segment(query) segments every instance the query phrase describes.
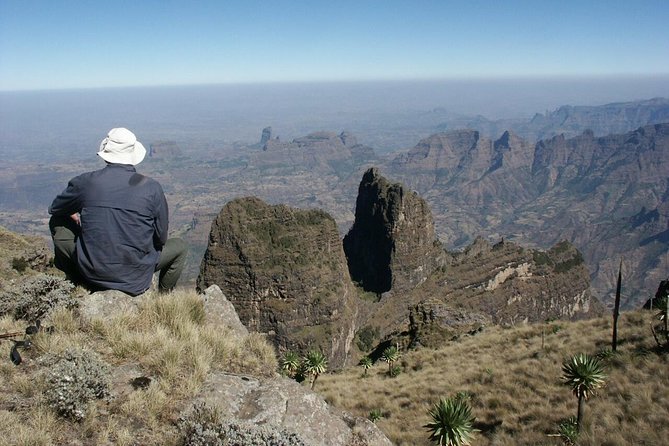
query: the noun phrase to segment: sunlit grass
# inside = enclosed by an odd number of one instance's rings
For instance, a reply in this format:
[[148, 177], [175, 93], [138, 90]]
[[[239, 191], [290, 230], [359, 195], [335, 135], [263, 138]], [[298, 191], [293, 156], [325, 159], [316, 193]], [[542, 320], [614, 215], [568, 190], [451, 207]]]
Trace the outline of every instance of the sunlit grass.
[[[52, 329], [33, 336], [33, 348], [28, 351], [20, 351], [25, 361], [18, 367], [8, 361], [0, 361], [0, 436], [3, 445], [46, 445], [67, 444], [71, 437], [89, 444], [175, 444], [174, 421], [185, 402], [199, 391], [210, 372], [218, 371], [268, 377], [276, 372], [277, 364], [274, 349], [262, 335], [254, 334], [244, 337], [236, 335], [227, 328], [207, 322], [202, 299], [191, 291], [178, 291], [165, 295], [150, 294], [143, 297], [136, 310], [126, 309], [110, 317], [91, 320], [82, 320], [75, 310], [57, 309], [42, 324]], [[125, 391], [108, 401], [98, 401], [90, 406], [83, 422], [74, 425], [60, 418], [40, 401], [44, 382], [40, 358], [51, 353], [57, 354], [71, 347], [94, 349], [106, 363], [115, 366], [128, 364], [152, 379], [150, 386], [143, 390]], [[0, 319], [0, 332], [21, 331], [29, 324], [4, 317]], [[1, 342], [0, 349], [3, 358], [9, 358], [10, 342]], [[16, 406], [16, 400], [25, 402]], [[11, 412], [3, 409], [12, 406]]]
[[[428, 445], [427, 432], [422, 426], [428, 422], [428, 409], [440, 398], [464, 391], [470, 395], [473, 412], [480, 430], [472, 444], [481, 445], [562, 444], [560, 438], [547, 436], [556, 433], [559, 422], [576, 414], [577, 402], [570, 390], [561, 383], [561, 363], [567, 357], [580, 352], [593, 354], [610, 347], [611, 330], [609, 319], [604, 318], [577, 322], [557, 322], [509, 328], [491, 327], [480, 334], [452, 342], [437, 350], [422, 349], [405, 353], [401, 359], [402, 373], [395, 378], [388, 377], [386, 363], [378, 362], [369, 370], [366, 379], [360, 366], [339, 372], [323, 375], [316, 390], [332, 404], [365, 418], [375, 408], [384, 415], [376, 424], [398, 445]], [[586, 403], [585, 430], [579, 445], [663, 444], [669, 434], [666, 418], [669, 413], [669, 361], [667, 354], [645, 353], [653, 349], [654, 341], [647, 326], [652, 316], [648, 313], [624, 313], [619, 324], [619, 353], [611, 358], [606, 387]], [[541, 340], [543, 330], [545, 334], [544, 349]]]

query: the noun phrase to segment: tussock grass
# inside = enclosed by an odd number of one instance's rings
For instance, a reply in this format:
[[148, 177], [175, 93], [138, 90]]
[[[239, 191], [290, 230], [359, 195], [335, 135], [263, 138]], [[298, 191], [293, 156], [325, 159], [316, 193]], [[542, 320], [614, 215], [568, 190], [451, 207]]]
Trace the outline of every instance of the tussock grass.
[[[429, 421], [427, 412], [438, 399], [460, 392], [468, 392], [479, 432], [472, 443], [478, 445], [561, 445], [561, 439], [547, 435], [557, 433], [557, 426], [562, 420], [576, 415], [577, 401], [569, 389], [561, 383], [561, 364], [565, 358], [580, 352], [592, 354], [610, 348], [611, 330], [610, 317], [576, 322], [556, 322], [508, 328], [492, 327], [474, 337], [464, 337], [437, 350], [422, 349], [405, 353], [401, 359], [402, 373], [395, 378], [388, 377], [386, 363], [378, 362], [369, 370], [365, 379], [361, 366], [335, 373], [323, 375], [316, 390], [332, 404], [360, 416], [368, 416], [372, 410], [380, 410], [383, 416], [376, 423], [396, 445], [429, 445], [427, 430], [422, 427]], [[579, 440], [580, 445], [622, 445], [637, 444], [658, 445], [665, 444], [669, 435], [669, 426], [666, 422], [669, 411], [669, 355], [654, 351], [654, 341], [648, 328], [652, 315], [647, 312], [622, 313], [619, 323], [619, 352], [609, 357], [607, 386], [586, 403], [585, 428]], [[542, 330], [545, 334], [545, 346], [541, 347]]]
[[[243, 338], [235, 335], [227, 328], [207, 323], [202, 299], [192, 291], [177, 291], [169, 294], [144, 296], [136, 311], [125, 310], [110, 318], [82, 321], [75, 311], [60, 308], [54, 311], [42, 325], [53, 327], [53, 332], [42, 332], [32, 337], [33, 349], [20, 352], [25, 361], [17, 367], [8, 360], [11, 343], [2, 341], [0, 348], [0, 444], [15, 445], [91, 444], [151, 444], [174, 445], [177, 440], [174, 421], [188, 399], [197, 393], [210, 372], [219, 371], [257, 376], [268, 376], [276, 373], [277, 365], [274, 348], [258, 333]], [[81, 423], [71, 423], [60, 418], [42, 400], [45, 370], [40, 361], [46, 354], [58, 354], [73, 346], [96, 351], [104, 361], [115, 367], [131, 366], [132, 376], [120, 375], [119, 385], [126, 386], [109, 400], [99, 400], [90, 405], [86, 418]], [[3, 316], [0, 320], [0, 333], [23, 331], [29, 323]], [[139, 374], [150, 377], [152, 381], [147, 389], [133, 391], [127, 383]]]

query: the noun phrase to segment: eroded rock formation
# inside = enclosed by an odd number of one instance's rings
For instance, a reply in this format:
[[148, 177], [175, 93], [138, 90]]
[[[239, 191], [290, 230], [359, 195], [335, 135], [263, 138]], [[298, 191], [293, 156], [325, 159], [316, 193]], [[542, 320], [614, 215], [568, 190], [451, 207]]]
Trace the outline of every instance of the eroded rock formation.
[[381, 176], [375, 167], [365, 172], [360, 184], [356, 205], [355, 222], [343, 242], [352, 279], [360, 284], [366, 290], [380, 294], [392, 290], [399, 291], [413, 288], [423, 282], [436, 269], [444, 264], [444, 252], [436, 238], [431, 212], [425, 201], [400, 183], [391, 183]]
[[275, 206], [269, 205], [256, 198], [244, 198], [231, 201], [224, 207], [212, 225], [208, 247], [201, 265], [197, 286], [201, 290], [215, 284], [219, 286], [235, 307], [242, 322], [251, 330], [267, 333], [281, 349], [322, 349], [333, 367], [342, 366], [348, 358], [355, 330], [356, 300], [335, 222], [327, 213], [319, 210], [300, 210], [281, 205]]

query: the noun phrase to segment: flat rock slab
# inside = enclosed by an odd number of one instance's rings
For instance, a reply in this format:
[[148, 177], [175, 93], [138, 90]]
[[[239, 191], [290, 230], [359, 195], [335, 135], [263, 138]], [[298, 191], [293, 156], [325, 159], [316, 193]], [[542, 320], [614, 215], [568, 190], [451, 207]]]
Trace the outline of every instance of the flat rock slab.
[[393, 445], [378, 428], [368, 420], [351, 416], [331, 407], [318, 395], [293, 380], [281, 377], [265, 380], [221, 373], [211, 373], [194, 402], [202, 402], [219, 408], [223, 416], [229, 419], [253, 424], [273, 426], [299, 435], [306, 444], [316, 446], [348, 446], [352, 445], [387, 446]]
[[142, 295], [134, 297], [117, 290], [107, 290], [93, 293], [82, 298], [79, 303], [79, 312], [83, 319], [89, 321], [95, 319], [104, 319], [128, 310], [137, 310], [139, 305], [143, 298]]

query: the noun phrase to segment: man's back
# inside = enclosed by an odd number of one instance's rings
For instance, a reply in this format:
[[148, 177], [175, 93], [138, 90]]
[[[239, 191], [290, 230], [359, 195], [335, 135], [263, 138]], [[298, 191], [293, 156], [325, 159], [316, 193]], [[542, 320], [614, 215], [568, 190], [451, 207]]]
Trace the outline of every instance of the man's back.
[[159, 291], [168, 292], [174, 288], [183, 270], [187, 254], [187, 245], [179, 238], [168, 239], [168, 206], [161, 186], [155, 181], [137, 173], [134, 167], [144, 159], [146, 150], [133, 133], [125, 128], [113, 128], [101, 142], [97, 155], [107, 162], [107, 166], [100, 170], [83, 174], [72, 179], [65, 190], [55, 198], [48, 212], [53, 215], [49, 222], [55, 253], [54, 264], [74, 281], [87, 283], [95, 288], [120, 290], [133, 295], [141, 294], [149, 288], [154, 271], [159, 271]]
[[138, 294], [148, 289], [161, 250], [167, 239], [167, 206], [161, 186], [155, 181], [136, 172], [133, 166], [117, 164], [109, 164], [101, 170], [86, 173], [72, 179], [66, 190], [55, 199], [49, 210], [55, 216], [66, 216], [80, 211], [81, 235], [77, 240], [77, 261], [80, 272], [92, 284], [103, 288], [116, 289], [132, 294]]

